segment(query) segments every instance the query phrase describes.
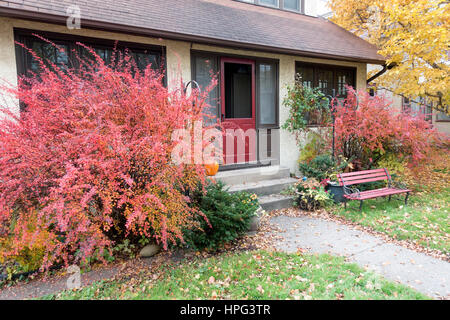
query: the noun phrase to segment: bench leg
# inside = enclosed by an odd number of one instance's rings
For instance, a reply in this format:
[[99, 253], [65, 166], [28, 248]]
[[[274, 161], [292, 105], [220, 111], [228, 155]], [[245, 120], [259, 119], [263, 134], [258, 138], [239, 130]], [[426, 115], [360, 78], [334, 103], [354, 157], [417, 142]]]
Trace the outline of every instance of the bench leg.
[[391, 201], [392, 197], [392, 195], [389, 195], [389, 203]]
[[409, 194], [408, 192], [405, 198], [405, 205], [409, 204], [408, 203]]
[[362, 211], [363, 203], [363, 201], [360, 201], [360, 209], [359, 207], [360, 213]]
[[344, 206], [346, 210], [347, 208], [347, 201], [344, 201]]

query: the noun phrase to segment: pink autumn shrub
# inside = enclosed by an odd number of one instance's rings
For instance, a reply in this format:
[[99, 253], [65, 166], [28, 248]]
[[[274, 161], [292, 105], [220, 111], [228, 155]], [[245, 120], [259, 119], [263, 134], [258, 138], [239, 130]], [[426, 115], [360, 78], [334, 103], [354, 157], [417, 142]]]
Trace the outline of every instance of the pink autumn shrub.
[[365, 91], [356, 92], [353, 88], [348, 88], [348, 97], [342, 101], [334, 100], [333, 104], [336, 115], [336, 146], [339, 153], [357, 165], [357, 169], [367, 169], [376, 164], [378, 160], [388, 153], [392, 153], [411, 163], [419, 163], [425, 160], [436, 144], [441, 143], [444, 139], [423, 116], [416, 116], [398, 112], [392, 108], [392, 102], [383, 96], [372, 97]]
[[40, 60], [42, 71], [39, 75], [20, 79], [18, 89], [2, 88], [3, 93], [12, 94], [26, 106], [20, 115], [10, 113], [3, 104], [0, 125], [0, 238], [9, 240], [2, 253], [4, 258], [16, 256], [26, 249], [39, 247], [43, 256], [42, 266], [47, 267], [56, 262], [75, 263], [88, 258], [102, 258], [102, 253], [116, 241], [128, 239], [152, 238], [165, 247], [182, 239], [182, 230], [201, 213], [190, 204], [189, 191], [205, 185], [204, 166], [187, 164], [174, 165], [171, 154], [178, 142], [172, 140], [172, 132], [203, 119], [206, 94], [195, 92], [189, 96], [184, 95], [182, 85], [175, 91], [168, 90], [163, 84], [163, 75], [148, 67], [143, 73], [137, 70], [132, 59], [127, 55], [119, 58], [109, 66], [91, 50], [96, 61], [79, 61], [80, 68], [63, 70], [54, 65], [48, 67]]

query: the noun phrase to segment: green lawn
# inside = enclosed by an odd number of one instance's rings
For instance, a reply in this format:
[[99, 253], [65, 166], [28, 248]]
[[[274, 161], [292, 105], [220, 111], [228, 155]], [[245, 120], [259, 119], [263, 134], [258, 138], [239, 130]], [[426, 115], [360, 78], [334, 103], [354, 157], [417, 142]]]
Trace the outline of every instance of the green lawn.
[[232, 254], [206, 259], [198, 259], [179, 265], [164, 266], [163, 275], [157, 280], [151, 280], [151, 276], [141, 276], [137, 278], [119, 281], [103, 281], [75, 292], [64, 292], [54, 296], [48, 296], [43, 299], [153, 299], [158, 300], [175, 299], [289, 299], [428, 299], [427, 297], [407, 287], [390, 282], [353, 264], [346, 263], [344, 259], [325, 255], [319, 256], [260, 251], [250, 253]]
[[404, 196], [400, 196], [400, 200], [393, 199], [390, 203], [384, 198], [364, 201], [363, 212], [359, 212], [359, 201], [354, 201], [350, 202], [346, 211], [343, 206], [333, 208], [332, 212], [337, 215], [344, 217], [363, 226], [367, 226], [400, 240], [410, 240], [424, 247], [438, 250], [445, 254], [450, 254], [450, 220], [449, 215], [450, 193], [450, 188], [446, 188], [439, 192], [429, 193], [412, 194], [407, 206], [404, 205]]

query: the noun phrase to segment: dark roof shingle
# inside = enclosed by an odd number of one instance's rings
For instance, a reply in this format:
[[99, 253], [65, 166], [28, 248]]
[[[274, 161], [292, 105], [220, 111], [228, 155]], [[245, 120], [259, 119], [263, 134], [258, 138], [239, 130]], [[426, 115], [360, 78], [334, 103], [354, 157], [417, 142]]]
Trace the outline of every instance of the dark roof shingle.
[[118, 26], [133, 33], [140, 33], [176, 39], [188, 39], [202, 43], [220, 44], [243, 48], [294, 54], [378, 63], [383, 63], [384, 58], [378, 54], [376, 47], [327, 20], [275, 9], [262, 7], [231, 0], [83, 0], [74, 1], [70, 0], [46, 1], [34, 0], [2, 0], [0, 4], [0, 15], [13, 16], [51, 22], [64, 21], [67, 7], [76, 3], [81, 9], [82, 19], [82, 27], [94, 27], [103, 22], [105, 29], [118, 30]]

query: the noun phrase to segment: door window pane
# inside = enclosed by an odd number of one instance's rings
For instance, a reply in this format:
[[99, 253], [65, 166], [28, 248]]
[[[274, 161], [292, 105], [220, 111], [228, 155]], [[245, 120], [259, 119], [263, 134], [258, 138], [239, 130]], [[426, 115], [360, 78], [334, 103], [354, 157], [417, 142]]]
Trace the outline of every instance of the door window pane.
[[260, 103], [259, 114], [260, 124], [265, 125], [274, 124], [276, 123], [277, 93], [277, 82], [276, 84], [277, 73], [276, 66], [272, 64], [259, 64], [259, 105]]
[[251, 65], [234, 63], [225, 63], [225, 117], [229, 119], [246, 118], [252, 118], [253, 114], [252, 109], [252, 69]]

